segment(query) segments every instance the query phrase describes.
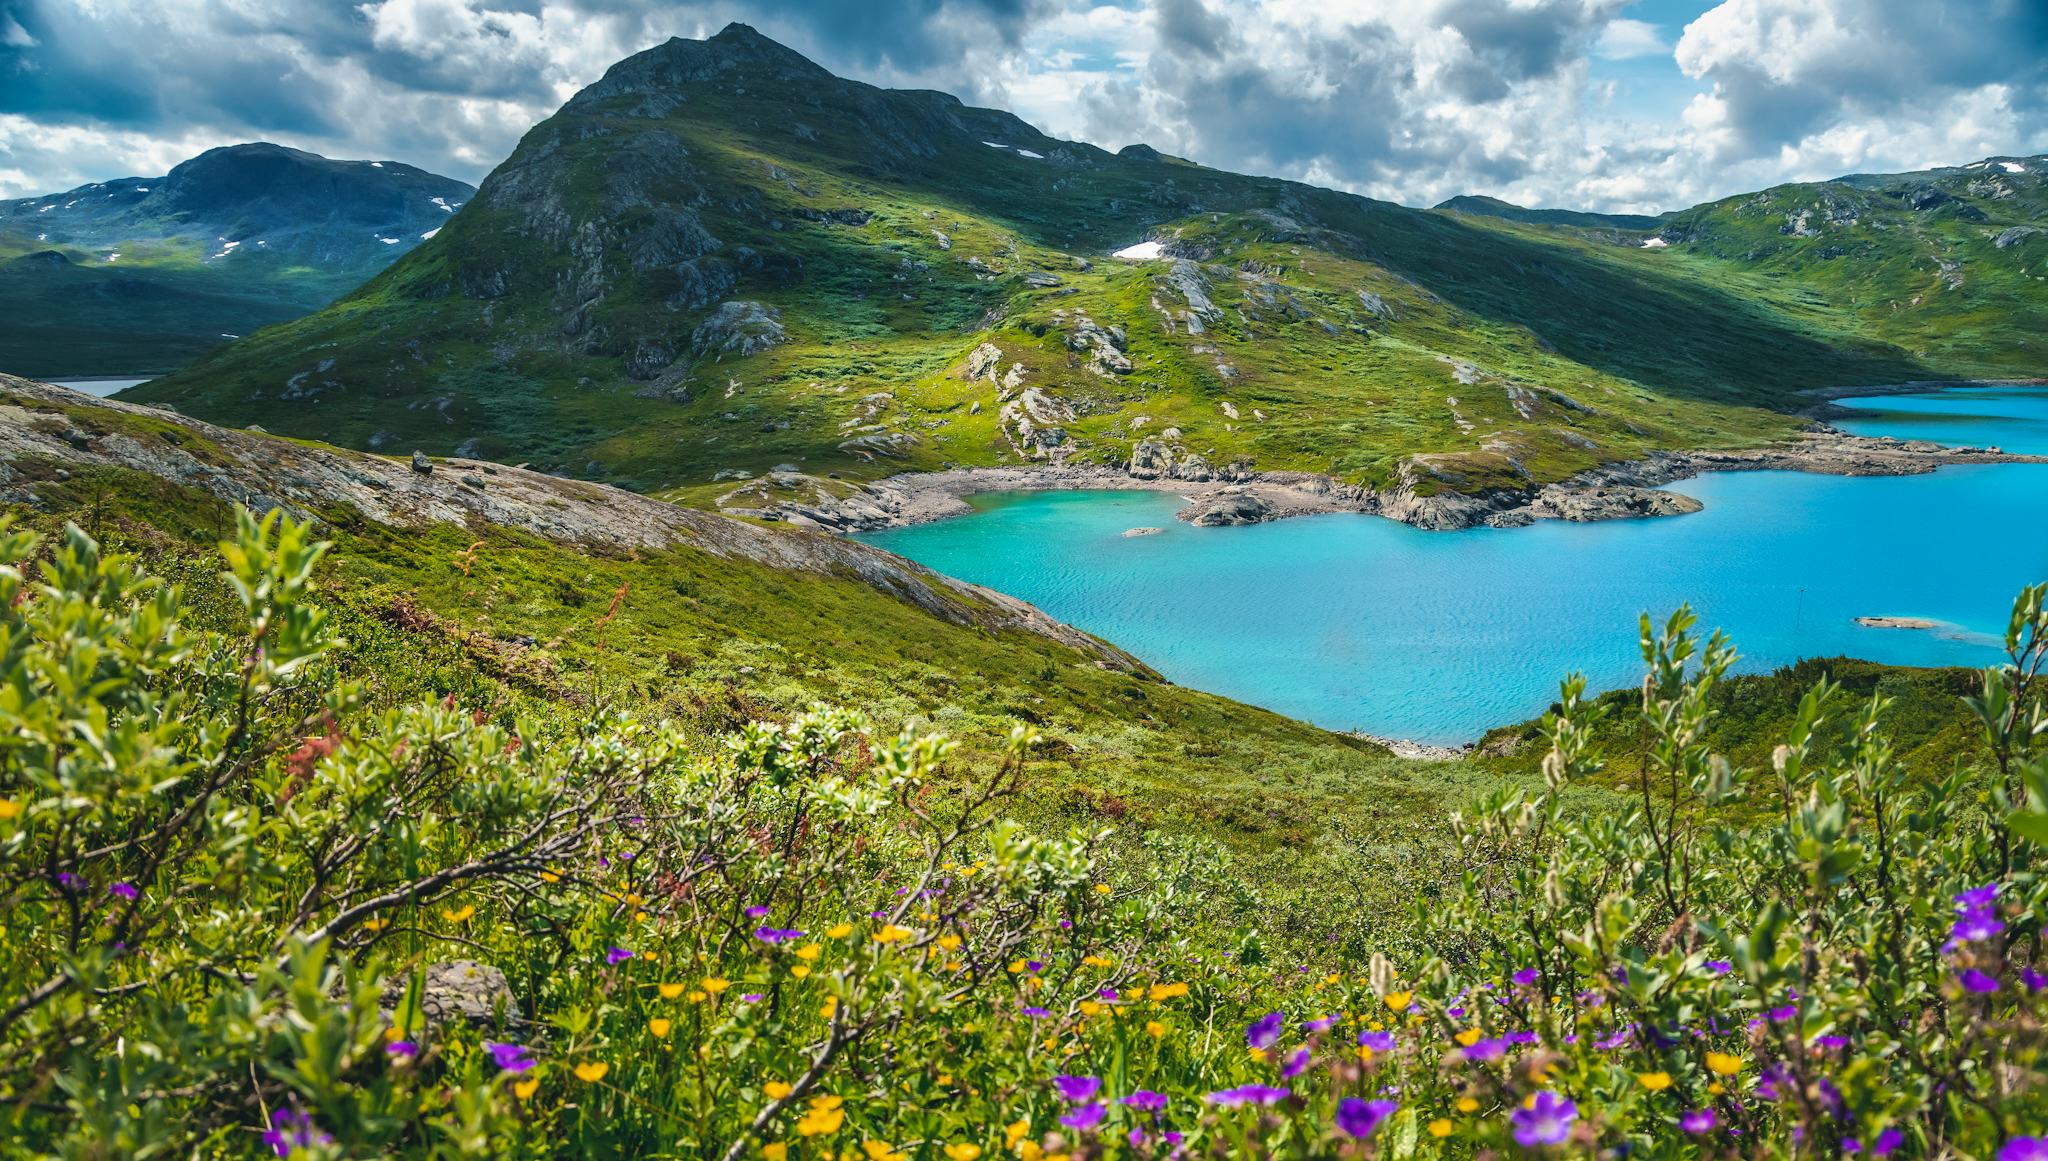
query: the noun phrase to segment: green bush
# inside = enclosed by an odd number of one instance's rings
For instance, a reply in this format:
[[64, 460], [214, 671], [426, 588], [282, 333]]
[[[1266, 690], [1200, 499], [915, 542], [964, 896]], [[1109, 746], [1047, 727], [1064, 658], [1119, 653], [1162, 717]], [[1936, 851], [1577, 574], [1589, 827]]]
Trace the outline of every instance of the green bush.
[[[401, 704], [341, 675], [346, 651], [307, 594], [323, 548], [291, 520], [244, 518], [224, 552], [239, 614], [232, 633], [183, 625], [179, 593], [73, 529], [54, 547], [0, 526], [0, 1151], [13, 1156], [639, 1156], [974, 1160], [1233, 1155], [2030, 1156], [2043, 1119], [2040, 844], [2048, 841], [2045, 585], [2019, 601], [2000, 666], [1972, 702], [1994, 760], [1930, 782], [1907, 776], [1877, 731], [1881, 694], [1854, 706], [1825, 681], [1809, 694], [1767, 770], [1735, 768], [1704, 743], [1729, 647], [1695, 640], [1687, 614], [1645, 634], [1640, 768], [1602, 773], [1597, 703], [1574, 680], [1545, 726], [1547, 789], [1492, 799], [1457, 828], [1461, 867], [1419, 867], [1408, 965], [1263, 937], [1234, 925], [1259, 899], [1211, 845], [1153, 839], [1112, 860], [1096, 835], [1035, 836], [1002, 819], [1035, 739], [1020, 727], [1004, 764], [981, 778], [958, 773], [940, 736], [875, 737], [859, 715], [826, 709], [742, 729], [719, 745], [609, 709]], [[1595, 775], [1636, 788], [1632, 810], [1588, 813], [1571, 784]], [[1332, 936], [1347, 900], [1332, 890]]]

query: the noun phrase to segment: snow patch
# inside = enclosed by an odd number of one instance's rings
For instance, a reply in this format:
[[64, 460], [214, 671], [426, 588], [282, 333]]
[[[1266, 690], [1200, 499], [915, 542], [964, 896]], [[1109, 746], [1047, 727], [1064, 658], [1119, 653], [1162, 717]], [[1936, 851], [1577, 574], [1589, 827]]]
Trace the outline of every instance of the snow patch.
[[115, 263], [121, 256], [119, 252], [115, 252], [107, 255], [103, 260], [108, 263]]
[[224, 241], [221, 249], [216, 253], [211, 256], [209, 260], [217, 259], [226, 257], [242, 244], [238, 241]]
[[374, 168], [383, 168], [382, 162], [370, 162], [370, 166]]
[[2017, 174], [2026, 173], [2026, 168], [2022, 163], [2009, 161], [2002, 161], [1999, 164], [2009, 173]]
[[141, 193], [149, 193], [151, 187], [142, 186], [144, 187], [136, 187], [134, 192]]
[[390, 245], [399, 243], [401, 239], [388, 237], [383, 237], [379, 236], [378, 240], [384, 244]]
[[1666, 240], [1660, 237], [1653, 237], [1645, 240], [1641, 245], [1643, 249], [1659, 249], [1666, 248], [1669, 244]]
[[1112, 252], [1115, 258], [1133, 261], [1153, 260], [1161, 257], [1162, 243], [1155, 241], [1146, 241]]
[[39, 208], [38, 213], [46, 213], [57, 207], [53, 204], [45, 205]]
[[1036, 152], [1019, 147], [1014, 151], [1020, 156], [1031, 159], [1044, 159], [1044, 155]]
[[459, 202], [451, 205], [442, 197], [437, 196], [430, 199], [431, 203], [444, 211], [451, 214], [463, 204]]
[[438, 227], [424, 232], [419, 236], [422, 241], [431, 239], [441, 231]]
[[986, 146], [994, 148], [1007, 150], [1011, 147], [1003, 143], [988, 141], [981, 142]]

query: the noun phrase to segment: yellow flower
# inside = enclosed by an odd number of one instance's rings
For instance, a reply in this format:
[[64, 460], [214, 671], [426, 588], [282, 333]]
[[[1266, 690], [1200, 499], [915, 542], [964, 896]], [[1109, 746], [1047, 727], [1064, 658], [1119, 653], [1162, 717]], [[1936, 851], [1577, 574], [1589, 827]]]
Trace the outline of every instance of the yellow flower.
[[837, 1006], [837, 997], [828, 997], [820, 1009], [820, 1015], [828, 1019], [834, 1016]]
[[961, 937], [955, 935], [949, 935], [940, 938], [936, 941], [939, 947], [949, 952], [958, 950], [962, 945]]
[[851, 934], [853, 930], [853, 924], [842, 922], [827, 930], [826, 935], [831, 938], [842, 939]]
[[1458, 1112], [1465, 1114], [1470, 1114], [1479, 1110], [1480, 1102], [1476, 1099], [1468, 1096], [1459, 1098], [1455, 1103], [1455, 1107]]
[[19, 816], [23, 809], [20, 803], [13, 800], [0, 799], [0, 820], [10, 820]]
[[1148, 992], [1148, 999], [1154, 1002], [1161, 1002], [1165, 1000], [1186, 995], [1188, 991], [1187, 985], [1183, 983], [1174, 983], [1170, 984], [1156, 984], [1151, 986]]
[[844, 1109], [814, 1107], [797, 1121], [796, 1128], [800, 1136], [809, 1137], [829, 1134], [837, 1132], [843, 1123], [845, 1116]]
[[515, 1096], [522, 1101], [531, 1098], [537, 1090], [540, 1082], [538, 1076], [514, 1082], [513, 1089]]
[[389, 926], [390, 919], [382, 917], [364, 920], [361, 925], [364, 929], [374, 933], [382, 930]]
[[862, 1142], [862, 1149], [869, 1161], [907, 1161], [906, 1155], [895, 1150], [891, 1144], [885, 1141], [867, 1140]]
[[1100, 1002], [1092, 1001], [1083, 1001], [1077, 1006], [1082, 1015], [1092, 1017], [1100, 1014], [1104, 1008]]
[[1358, 1045], [1355, 1050], [1356, 1055], [1361, 1062], [1370, 1063], [1374, 1058], [1374, 1050], [1368, 1046], [1362, 1045]]
[[1016, 1144], [1015, 1150], [1021, 1161], [1047, 1161], [1042, 1149], [1036, 1141], [1024, 1140]]
[[1390, 993], [1384, 998], [1384, 1002], [1389, 1009], [1398, 1012], [1406, 1010], [1412, 1003], [1412, 993], [1408, 992]]
[[761, 1155], [764, 1161], [786, 1161], [788, 1150], [787, 1144], [782, 1142], [770, 1142], [763, 1145], [761, 1149]]
[[944, 1146], [944, 1152], [951, 1161], [977, 1161], [983, 1151], [980, 1146], [970, 1143], [952, 1143]]
[[793, 977], [799, 980], [805, 979], [811, 974], [812, 970], [809, 966], [800, 964], [791, 968], [791, 973]]
[[395, 1024], [385, 1029], [384, 1034], [385, 1038], [389, 1041], [396, 1042], [404, 1039], [406, 1035], [405, 1028]]
[[1468, 1028], [1457, 1033], [1454, 1038], [1459, 1045], [1468, 1047], [1476, 1043], [1481, 1037], [1481, 1031], [1476, 1028]]
[[1108, 884], [1102, 883], [1096, 883], [1094, 887], [1095, 892], [1100, 895], [1108, 895], [1112, 893], [1112, 889]]
[[822, 949], [816, 943], [810, 943], [795, 949], [795, 953], [798, 958], [806, 962], [814, 961], [819, 958]]
[[1742, 1070], [1743, 1064], [1742, 1059], [1731, 1054], [1709, 1051], [1706, 1055], [1706, 1065], [1711, 1072], [1723, 1076], [1734, 1076]]
[[1108, 957], [1098, 954], [1091, 954], [1083, 959], [1083, 965], [1106, 969], [1114, 966], [1114, 961]]
[[668, 1000], [674, 1000], [682, 996], [687, 986], [679, 983], [664, 983], [657, 986], [661, 998]]
[[648, 1027], [651, 1034], [658, 1039], [665, 1038], [670, 1032], [672, 1025], [669, 1019], [656, 1017], [649, 1020]]
[[730, 987], [730, 981], [717, 977], [707, 977], [700, 981], [699, 987], [706, 992], [713, 995], [719, 994]]
[[1672, 1087], [1673, 1079], [1668, 1072], [1660, 1071], [1637, 1074], [1637, 1083], [1651, 1092], [1659, 1092]]
[[1250, 1059], [1256, 1062], [1263, 1062], [1266, 1058], [1266, 1054], [1263, 1049], [1254, 1046], [1247, 1049], [1248, 1055]]
[[912, 930], [889, 923], [872, 935], [873, 942], [885, 944], [901, 942], [910, 938], [913, 934]]
[[1028, 1119], [1020, 1119], [1005, 1126], [1005, 1136], [1007, 1144], [1014, 1145], [1028, 1134], [1030, 1127]]
[[1725, 1086], [1718, 1080], [1708, 1084], [1708, 1092], [1712, 1095], [1722, 1095], [1726, 1091]]
[[1012, 974], [1021, 973], [1026, 966], [1027, 961], [1023, 959], [1018, 959], [1012, 961], [1008, 966], [1008, 971]]
[[833, 1094], [820, 1094], [809, 1099], [808, 1105], [815, 1110], [834, 1110], [842, 1108], [844, 1104], [844, 1098]]
[[575, 1066], [573, 1071], [577, 1077], [587, 1083], [595, 1083], [603, 1079], [609, 1071], [609, 1064], [602, 1062], [586, 1062]]
[[772, 1100], [780, 1100], [786, 1097], [793, 1091], [793, 1087], [787, 1083], [779, 1081], [770, 1081], [763, 1084], [762, 1089], [763, 1093]]
[[1156, 1020], [1147, 1022], [1144, 1027], [1147, 1034], [1155, 1038], [1162, 1038], [1167, 1030], [1164, 1024]]
[[703, 1002], [708, 998], [709, 994], [700, 989], [693, 989], [686, 996], [687, 1001], [691, 1003], [699, 1003]]
[[546, 870], [539, 873], [538, 877], [544, 882], [552, 884], [560, 882], [561, 877], [558, 872], [551, 870]]
[[1437, 1138], [1447, 1137], [1453, 1130], [1453, 1124], [1448, 1118], [1440, 1118], [1430, 1121], [1426, 1127], [1430, 1136]]
[[474, 905], [465, 905], [458, 910], [442, 909], [441, 914], [442, 918], [451, 923], [463, 923], [473, 917], [476, 909]]
[[[649, 961], [657, 961], [659, 958], [659, 952], [650, 950], [642, 953], [642, 958]], [[644, 922], [649, 918], [644, 912], [636, 915], [636, 920]]]
[[1342, 973], [1332, 972], [1325, 977], [1324, 983], [1331, 985], [1341, 982]]

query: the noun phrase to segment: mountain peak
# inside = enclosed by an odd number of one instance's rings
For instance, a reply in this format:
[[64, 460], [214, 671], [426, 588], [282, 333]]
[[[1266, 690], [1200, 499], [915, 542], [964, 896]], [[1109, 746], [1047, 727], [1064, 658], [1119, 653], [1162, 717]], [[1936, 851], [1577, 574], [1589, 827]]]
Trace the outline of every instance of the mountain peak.
[[838, 78], [815, 62], [746, 24], [733, 22], [713, 36], [702, 40], [675, 37], [617, 62], [596, 82], [575, 95], [563, 108], [568, 109], [611, 98], [630, 95], [671, 97], [682, 87], [730, 78], [741, 83], [762, 84], [779, 81], [838, 82]]

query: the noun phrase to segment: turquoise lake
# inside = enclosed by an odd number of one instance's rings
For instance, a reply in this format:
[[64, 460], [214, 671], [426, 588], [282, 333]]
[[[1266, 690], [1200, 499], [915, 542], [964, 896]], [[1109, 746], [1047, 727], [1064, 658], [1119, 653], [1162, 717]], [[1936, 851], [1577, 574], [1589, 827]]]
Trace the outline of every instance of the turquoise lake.
[[[1913, 666], [1990, 664], [2014, 593], [2048, 577], [2048, 464], [1953, 467], [1917, 477], [1851, 478], [1780, 472], [1713, 474], [1671, 486], [1704, 502], [1704, 512], [1671, 518], [1428, 533], [1378, 516], [1330, 515], [1233, 528], [1200, 529], [1174, 520], [1178, 498], [1155, 492], [1002, 493], [973, 497], [973, 515], [861, 537], [943, 572], [1015, 595], [1132, 652], [1172, 680], [1331, 727], [1442, 744], [1469, 742], [1491, 727], [1541, 714], [1566, 672], [1583, 671], [1594, 690], [1634, 685], [1640, 676], [1636, 617], [1691, 603], [1705, 627], [1725, 628], [1741, 650], [1743, 671], [1768, 670], [1804, 657], [1848, 655]], [[1839, 425], [1855, 432], [2048, 453], [2048, 388], [1986, 388], [1842, 402], [1870, 413]], [[1945, 623], [1936, 631], [1862, 628], [1856, 616], [1915, 616]], [[1141, 525], [1165, 529], [1155, 536], [1123, 537]]]

